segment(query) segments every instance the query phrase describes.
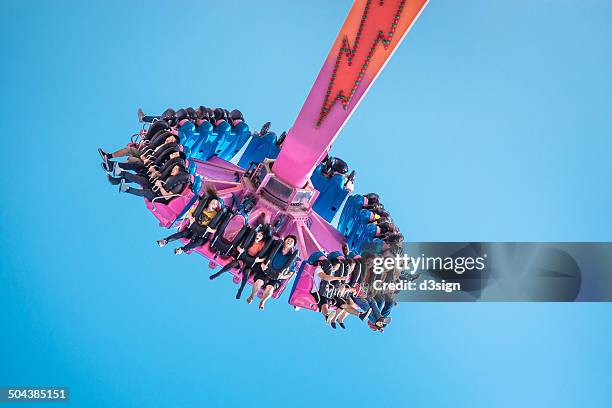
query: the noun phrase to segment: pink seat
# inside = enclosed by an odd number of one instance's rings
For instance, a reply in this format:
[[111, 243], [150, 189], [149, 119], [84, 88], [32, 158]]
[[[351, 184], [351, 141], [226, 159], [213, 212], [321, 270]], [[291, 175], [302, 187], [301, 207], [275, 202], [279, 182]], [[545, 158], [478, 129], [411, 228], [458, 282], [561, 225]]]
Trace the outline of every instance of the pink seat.
[[289, 302], [292, 305], [316, 311], [318, 307], [317, 303], [311, 294], [314, 272], [317, 266], [307, 264], [301, 274]]
[[169, 204], [165, 204], [157, 202], [153, 203], [145, 198], [145, 202], [147, 207], [159, 221], [161, 226], [168, 228], [174, 221], [178, 215], [189, 202], [194, 195], [195, 194], [191, 191], [191, 187], [189, 184], [181, 193], [181, 195], [170, 200]]

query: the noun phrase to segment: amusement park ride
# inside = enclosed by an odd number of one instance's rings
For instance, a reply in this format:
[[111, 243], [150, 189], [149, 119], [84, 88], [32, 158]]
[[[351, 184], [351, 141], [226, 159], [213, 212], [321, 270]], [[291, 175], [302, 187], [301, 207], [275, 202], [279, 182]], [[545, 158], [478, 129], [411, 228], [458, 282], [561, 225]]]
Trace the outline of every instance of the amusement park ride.
[[[190, 181], [181, 193], [169, 200], [145, 199], [146, 205], [162, 226], [168, 228], [184, 228], [188, 212], [209, 189], [214, 189], [226, 208], [235, 208], [248, 196], [255, 202], [248, 214], [248, 224], [253, 227], [262, 224], [271, 224], [276, 238], [295, 236], [299, 257], [293, 282], [286, 281], [272, 293], [276, 299], [290, 286], [289, 303], [295, 307], [317, 310], [317, 303], [311, 294], [314, 266], [307, 262], [312, 254], [341, 251], [343, 244], [348, 243], [351, 251], [358, 253], [363, 244], [376, 241], [376, 231], [368, 236], [353, 218], [363, 203], [363, 196], [351, 196], [354, 173], [347, 175], [345, 163], [328, 155], [332, 143], [406, 35], [428, 0], [356, 0], [349, 13], [296, 120], [288, 133], [278, 136], [265, 125], [260, 132], [251, 132], [240, 112], [206, 108], [171, 110], [146, 124], [132, 142], [137, 143], [155, 128], [157, 122], [168, 122], [168, 131], [179, 137], [191, 173]], [[208, 258], [212, 268], [225, 265], [232, 260], [222, 255], [209, 242], [192, 250]], [[241, 281], [240, 270], [232, 269], [234, 283]], [[344, 204], [338, 226], [330, 224]]]

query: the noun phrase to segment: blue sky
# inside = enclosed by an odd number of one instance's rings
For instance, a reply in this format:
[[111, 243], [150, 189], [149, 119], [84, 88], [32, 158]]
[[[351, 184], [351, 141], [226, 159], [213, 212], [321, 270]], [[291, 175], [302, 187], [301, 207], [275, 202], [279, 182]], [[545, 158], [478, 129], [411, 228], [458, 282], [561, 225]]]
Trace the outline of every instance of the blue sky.
[[[155, 113], [169, 106], [207, 105], [241, 109], [253, 129], [269, 119], [277, 132], [290, 127], [351, 4], [347, 1], [184, 2], [96, 3], [23, 1], [3, 5], [0, 28], [3, 40], [2, 86], [3, 172], [0, 237], [0, 385], [63, 385], [71, 388], [73, 406], [311, 406], [315, 404], [445, 406], [605, 406], [611, 403], [610, 304], [401, 304], [384, 336], [374, 335], [352, 319], [347, 334], [329, 330], [318, 315], [289, 308], [285, 298], [269, 304], [264, 313], [233, 298], [234, 286], [227, 280], [208, 282], [208, 264], [199, 256], [177, 257], [153, 244], [165, 234], [137, 198], [121, 196], [106, 182], [99, 167], [96, 147], [120, 148], [137, 129], [136, 108]], [[612, 3], [605, 1], [432, 1], [334, 145], [333, 152], [357, 171], [356, 190], [378, 192], [408, 239], [414, 241], [610, 241], [612, 237], [610, 174], [612, 83]]]

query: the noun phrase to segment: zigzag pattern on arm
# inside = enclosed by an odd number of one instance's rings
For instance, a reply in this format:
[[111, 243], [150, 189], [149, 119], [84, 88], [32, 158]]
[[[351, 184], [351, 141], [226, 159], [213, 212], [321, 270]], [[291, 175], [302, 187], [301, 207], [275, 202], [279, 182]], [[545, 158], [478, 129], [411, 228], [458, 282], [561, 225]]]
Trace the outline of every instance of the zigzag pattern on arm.
[[[393, 18], [391, 25], [386, 35], [382, 30], [377, 32], [367, 55], [363, 60], [360, 70], [353, 82], [349, 82], [352, 86], [349, 91], [345, 86], [337, 90], [333, 89], [339, 74], [343, 71], [338, 72], [342, 62], [344, 61], [342, 57], [346, 57], [346, 66], [352, 66], [358, 50], [364, 28], [367, 21], [367, 16], [373, 0], [368, 0], [361, 18], [359, 27], [352, 46], [348, 38], [344, 37], [335, 63], [327, 90], [324, 97], [318, 120], [315, 125], [319, 127], [339, 99], [342, 107], [346, 110], [366, 71], [373, 55], [378, 45], [382, 44], [385, 50], [386, 50], [393, 36], [405, 4], [406, 0], [401, 0]], [[378, 1], [379, 6], [384, 6], [384, 0]]]

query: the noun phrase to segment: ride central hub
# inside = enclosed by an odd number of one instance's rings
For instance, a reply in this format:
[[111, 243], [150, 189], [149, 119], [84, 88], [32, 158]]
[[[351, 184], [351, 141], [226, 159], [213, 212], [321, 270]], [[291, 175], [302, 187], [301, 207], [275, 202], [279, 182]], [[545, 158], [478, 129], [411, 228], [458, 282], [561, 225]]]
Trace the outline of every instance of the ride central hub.
[[274, 160], [266, 159], [264, 161], [253, 168], [248, 169], [244, 178], [245, 186], [247, 190], [252, 190], [256, 196], [261, 197], [281, 210], [285, 212], [307, 212], [311, 209], [319, 194], [310, 181], [302, 188], [295, 188], [280, 180], [273, 171]]

